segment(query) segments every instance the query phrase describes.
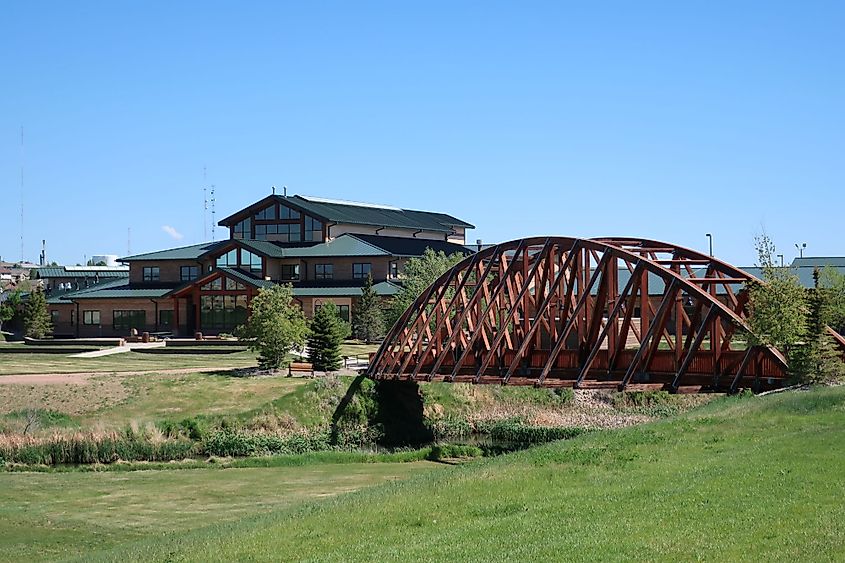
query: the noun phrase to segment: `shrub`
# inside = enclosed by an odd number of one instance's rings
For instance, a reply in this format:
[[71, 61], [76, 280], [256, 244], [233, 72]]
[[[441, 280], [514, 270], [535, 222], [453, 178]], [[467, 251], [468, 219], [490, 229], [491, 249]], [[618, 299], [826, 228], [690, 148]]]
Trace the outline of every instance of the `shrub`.
[[471, 445], [449, 444], [441, 444], [432, 446], [426, 459], [433, 461], [437, 461], [450, 458], [469, 458], [482, 457], [483, 453], [482, 449], [476, 446]]

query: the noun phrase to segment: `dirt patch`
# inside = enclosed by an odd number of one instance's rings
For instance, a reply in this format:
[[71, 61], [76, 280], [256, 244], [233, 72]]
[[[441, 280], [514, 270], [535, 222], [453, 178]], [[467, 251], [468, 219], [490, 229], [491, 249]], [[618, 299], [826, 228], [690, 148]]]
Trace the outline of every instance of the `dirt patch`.
[[212, 371], [217, 372], [230, 371], [240, 368], [225, 367], [215, 368], [187, 368], [164, 370], [121, 371], [109, 372], [83, 372], [56, 374], [16, 374], [0, 376], [0, 385], [31, 385], [54, 384], [68, 384], [75, 385], [84, 384], [92, 378], [103, 376], [129, 376], [142, 375], [150, 373], [163, 374], [185, 374], [207, 372]]
[[93, 411], [123, 401], [130, 395], [131, 391], [122, 379], [111, 377], [104, 377], [75, 378], [70, 381], [56, 381], [49, 385], [27, 384], [22, 383], [7, 386], [0, 395], [0, 414], [8, 413], [32, 408], [58, 411], [72, 416]]

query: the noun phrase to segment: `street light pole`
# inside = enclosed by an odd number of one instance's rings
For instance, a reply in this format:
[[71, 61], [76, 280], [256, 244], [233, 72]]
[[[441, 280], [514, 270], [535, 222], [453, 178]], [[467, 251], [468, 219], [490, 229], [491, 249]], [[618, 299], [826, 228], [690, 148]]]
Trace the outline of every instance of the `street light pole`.
[[713, 254], [713, 237], [711, 233], [706, 233], [706, 237], [708, 237], [709, 241], [709, 254], [712, 258]]
[[784, 256], [783, 254], [779, 254], [776, 256], [780, 258], [780, 266], [783, 267], [784, 265]]
[[800, 245], [797, 242], [795, 245], [796, 249], [800, 250], [799, 251], [799, 257], [803, 259], [803, 250], [807, 247], [807, 243], [805, 242]]

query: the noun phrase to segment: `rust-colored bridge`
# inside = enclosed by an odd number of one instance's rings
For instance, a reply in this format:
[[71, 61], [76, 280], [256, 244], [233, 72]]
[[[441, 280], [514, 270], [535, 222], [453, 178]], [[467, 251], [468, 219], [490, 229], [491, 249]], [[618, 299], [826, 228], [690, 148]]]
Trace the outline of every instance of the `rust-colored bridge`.
[[629, 238], [580, 239], [559, 237], [537, 237], [499, 244], [468, 257], [437, 279], [396, 322], [370, 364], [368, 375], [375, 379], [491, 383], [520, 385], [629, 388], [646, 386], [686, 392], [735, 390], [748, 387], [760, 390], [782, 386], [788, 372], [785, 358], [776, 349], [746, 345], [746, 282], [759, 280], [736, 267], [696, 251], [661, 242]]

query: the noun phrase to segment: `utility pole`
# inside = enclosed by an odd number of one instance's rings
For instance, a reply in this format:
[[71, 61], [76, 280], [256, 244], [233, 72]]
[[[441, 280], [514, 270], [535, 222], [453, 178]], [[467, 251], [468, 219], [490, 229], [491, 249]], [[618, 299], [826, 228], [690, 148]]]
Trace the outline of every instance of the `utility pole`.
[[713, 257], [713, 237], [711, 233], [706, 233], [706, 235], [705, 235], [709, 240], [709, 256]]

